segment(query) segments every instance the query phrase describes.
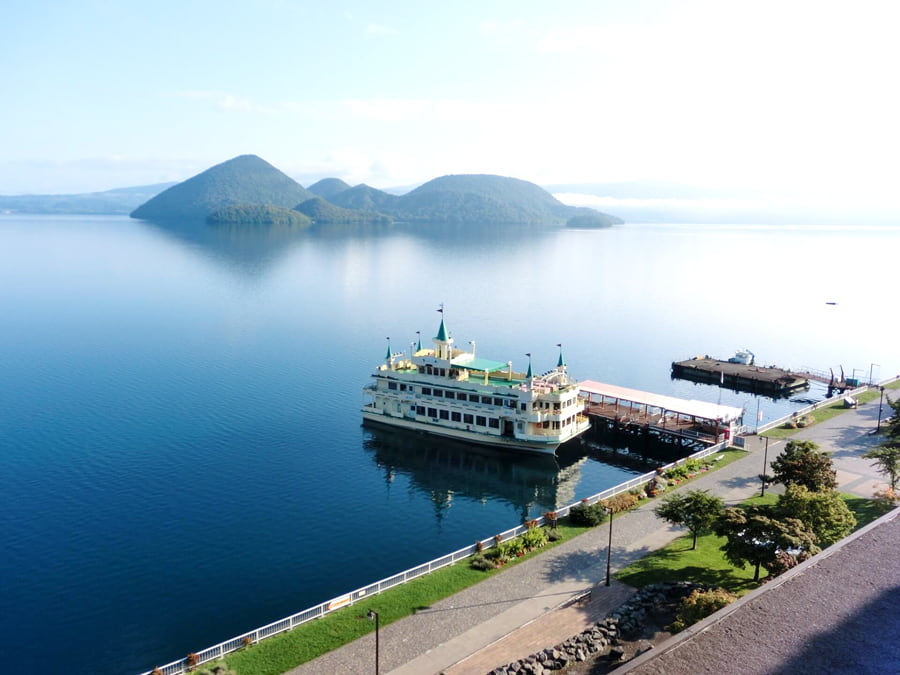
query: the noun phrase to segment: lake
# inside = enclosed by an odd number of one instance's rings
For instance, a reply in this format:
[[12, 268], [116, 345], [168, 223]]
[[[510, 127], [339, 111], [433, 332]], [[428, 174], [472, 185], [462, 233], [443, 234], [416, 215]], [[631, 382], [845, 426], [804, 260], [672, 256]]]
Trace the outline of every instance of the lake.
[[[670, 379], [670, 363], [700, 353], [726, 358], [739, 348], [751, 348], [761, 364], [843, 370], [851, 377], [882, 379], [900, 371], [895, 337], [881, 322], [891, 298], [900, 228], [636, 225], [593, 231], [391, 227], [301, 232], [275, 228], [256, 233], [197, 225], [165, 227], [118, 217], [50, 217], [0, 215], [0, 474], [3, 665], [8, 672], [138, 673], [507, 529], [528, 518], [602, 490], [647, 468], [632, 458], [598, 449], [567, 448], [558, 459], [507, 455], [360, 427], [361, 390], [390, 338], [395, 352], [436, 334], [443, 302], [447, 327], [461, 347], [475, 339], [479, 354], [525, 368], [531, 352], [537, 373], [554, 367], [560, 342], [574, 377], [742, 407], [751, 426], [759, 409], [768, 420], [804, 405], [799, 400], [776, 400]], [[825, 388], [817, 385], [794, 399], [821, 399]]]

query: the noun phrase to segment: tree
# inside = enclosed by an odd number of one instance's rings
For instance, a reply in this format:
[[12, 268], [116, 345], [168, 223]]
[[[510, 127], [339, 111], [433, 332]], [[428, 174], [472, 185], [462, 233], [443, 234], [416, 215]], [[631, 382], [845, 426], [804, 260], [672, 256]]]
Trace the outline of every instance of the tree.
[[654, 513], [659, 517], [672, 524], [686, 527], [693, 536], [692, 550], [696, 548], [698, 534], [705, 530], [709, 530], [714, 522], [723, 513], [724, 505], [722, 498], [710, 494], [705, 490], [694, 490], [681, 494], [674, 494], [667, 497], [654, 509]]
[[862, 454], [863, 458], [872, 460], [878, 471], [883, 474], [888, 478], [890, 487], [892, 491], [896, 491], [900, 480], [900, 442], [892, 445], [890, 442], [886, 442], [869, 450]]
[[731, 507], [725, 509], [724, 513], [715, 523], [713, 527], [716, 534], [726, 538], [726, 542], [721, 548], [726, 559], [738, 568], [750, 564], [755, 566], [754, 582], [759, 580], [760, 566], [765, 566], [772, 574], [778, 567], [778, 556], [782, 551], [797, 556], [809, 556], [819, 552], [815, 535], [799, 520], [795, 518], [776, 519], [771, 509], [763, 506], [752, 506], [744, 508]]
[[780, 519], [795, 518], [799, 520], [817, 536], [819, 546], [826, 547], [850, 534], [856, 525], [856, 519], [844, 500], [833, 490], [813, 492], [801, 485], [789, 485], [779, 498], [774, 510]]
[[886, 441], [881, 445], [888, 445], [895, 446], [900, 445], [900, 398], [892, 400], [888, 396], [887, 401], [888, 405], [893, 409], [894, 413], [891, 417], [886, 420], [882, 426]]
[[772, 482], [787, 485], [797, 484], [805, 486], [811, 491], [830, 490], [837, 487], [836, 475], [830, 455], [818, 451], [818, 445], [811, 441], [800, 441], [792, 440], [787, 443], [783, 452], [771, 464], [773, 475]]

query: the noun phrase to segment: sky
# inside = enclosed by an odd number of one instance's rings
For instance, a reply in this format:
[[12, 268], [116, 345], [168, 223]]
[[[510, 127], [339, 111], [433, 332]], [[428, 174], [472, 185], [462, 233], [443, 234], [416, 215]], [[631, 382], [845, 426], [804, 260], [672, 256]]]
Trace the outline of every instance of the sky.
[[448, 173], [487, 173], [512, 176], [540, 184], [664, 180], [716, 188], [749, 187], [868, 202], [893, 200], [900, 152], [899, 2], [874, 0], [844, 1], [612, 0], [393, 2], [277, 0], [79, 1], [5, 0], [0, 32], [0, 194], [87, 192], [184, 179], [240, 154], [257, 154], [307, 186], [327, 175], [383, 188], [417, 184]]

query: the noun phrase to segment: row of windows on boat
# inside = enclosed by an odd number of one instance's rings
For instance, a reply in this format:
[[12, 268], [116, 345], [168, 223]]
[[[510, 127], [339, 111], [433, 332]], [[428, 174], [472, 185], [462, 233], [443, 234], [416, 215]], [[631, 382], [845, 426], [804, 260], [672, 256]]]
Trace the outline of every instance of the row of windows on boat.
[[[418, 416], [426, 416], [436, 419], [445, 420], [478, 426], [500, 429], [500, 419], [497, 418], [445, 410], [422, 406], [415, 406], [415, 414]], [[576, 417], [571, 417], [561, 421], [545, 421], [541, 423], [541, 427], [545, 429], [559, 429], [574, 423]], [[518, 426], [521, 431], [524, 428], [524, 424], [519, 421]]]
[[[428, 387], [421, 387], [419, 393], [423, 396], [428, 396], [504, 407], [515, 408], [516, 402], [512, 399], [480, 395]], [[568, 399], [561, 402], [535, 402], [534, 408], [552, 409], [558, 411], [563, 407], [568, 407], [576, 403], [576, 399]], [[412, 385], [390, 381], [388, 381], [388, 389], [414, 393], [416, 388]], [[526, 411], [526, 403], [521, 403], [521, 410]]]

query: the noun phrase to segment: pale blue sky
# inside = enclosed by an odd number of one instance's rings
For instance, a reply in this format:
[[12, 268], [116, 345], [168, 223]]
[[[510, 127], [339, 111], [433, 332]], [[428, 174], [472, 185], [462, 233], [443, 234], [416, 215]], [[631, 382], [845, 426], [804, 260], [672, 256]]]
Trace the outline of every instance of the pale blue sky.
[[6, 0], [0, 25], [0, 194], [89, 191], [183, 179], [238, 154], [255, 153], [307, 185], [325, 175], [382, 187], [415, 184], [448, 173], [498, 173], [545, 184], [659, 178], [718, 186], [770, 186], [871, 199], [894, 199], [900, 143], [900, 90], [898, 84], [900, 5], [894, 2], [629, 0], [389, 2], [274, 0], [251, 2], [160, 0], [153, 2]]

